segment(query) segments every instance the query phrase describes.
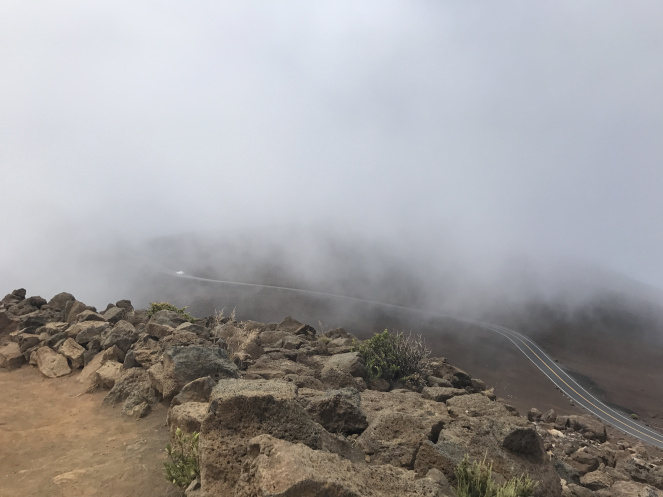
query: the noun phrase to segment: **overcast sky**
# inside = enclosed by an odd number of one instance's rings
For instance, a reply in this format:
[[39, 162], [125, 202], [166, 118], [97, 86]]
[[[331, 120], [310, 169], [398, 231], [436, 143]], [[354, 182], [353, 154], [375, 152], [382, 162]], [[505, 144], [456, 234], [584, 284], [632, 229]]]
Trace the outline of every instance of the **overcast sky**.
[[114, 242], [182, 232], [226, 230], [238, 226], [255, 230], [274, 225], [313, 226], [394, 242], [395, 246], [420, 245], [450, 247], [470, 266], [493, 256], [571, 257], [591, 261], [663, 289], [663, 2], [550, 1], [492, 2], [429, 1], [169, 2], [4, 0], [0, 4], [0, 210], [3, 225], [0, 243], [0, 280], [5, 288], [39, 284], [40, 261], [72, 261], [82, 252], [95, 252]]

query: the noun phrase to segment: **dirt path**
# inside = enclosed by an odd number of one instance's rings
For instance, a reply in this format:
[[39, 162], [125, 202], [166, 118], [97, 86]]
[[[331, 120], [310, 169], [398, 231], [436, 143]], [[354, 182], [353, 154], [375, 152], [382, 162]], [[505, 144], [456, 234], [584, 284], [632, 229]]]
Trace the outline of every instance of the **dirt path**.
[[165, 426], [166, 408], [160, 405], [145, 419], [137, 421], [129, 419], [116, 410], [102, 406], [103, 393], [81, 394], [81, 386], [74, 375], [57, 379], [46, 379], [35, 367], [26, 366], [11, 372], [0, 371], [0, 497], [98, 496], [103, 497], [172, 497], [180, 495], [163, 477], [164, 448], [168, 441], [168, 434]]

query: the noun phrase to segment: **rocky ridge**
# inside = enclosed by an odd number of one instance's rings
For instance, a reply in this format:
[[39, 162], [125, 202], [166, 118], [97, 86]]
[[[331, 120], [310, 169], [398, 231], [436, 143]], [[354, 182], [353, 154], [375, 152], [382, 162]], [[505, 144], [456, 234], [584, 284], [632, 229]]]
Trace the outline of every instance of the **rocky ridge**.
[[125, 299], [101, 311], [76, 300], [70, 293], [60, 293], [48, 301], [19, 289], [0, 300], [0, 368], [12, 370], [29, 362], [49, 378], [73, 374], [90, 390], [108, 389], [104, 402], [135, 418], [147, 416], [158, 401], [170, 404], [167, 422], [171, 430], [200, 431], [201, 479], [189, 488], [186, 495], [287, 496], [454, 496], [455, 468], [465, 456], [493, 461], [493, 477], [499, 482], [525, 473], [539, 482], [535, 496], [663, 496], [663, 461], [651, 456], [645, 446], [608, 438], [605, 426], [591, 416], [557, 416], [553, 411], [542, 414], [533, 408], [525, 418], [499, 399], [479, 380], [439, 358], [432, 360], [425, 384], [414, 387], [368, 378], [361, 355], [352, 351], [356, 338], [341, 328], [322, 333], [289, 317], [278, 323], [239, 322], [215, 316], [190, 322], [175, 311], [160, 311], [148, 318], [148, 311], [136, 309]]

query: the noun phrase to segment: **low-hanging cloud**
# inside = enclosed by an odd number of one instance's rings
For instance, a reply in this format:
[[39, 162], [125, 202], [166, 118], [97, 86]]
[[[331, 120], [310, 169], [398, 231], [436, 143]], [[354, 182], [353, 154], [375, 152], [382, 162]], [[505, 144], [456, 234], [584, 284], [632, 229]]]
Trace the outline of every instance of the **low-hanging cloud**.
[[[289, 2], [271, 5], [257, 2], [172, 3], [5, 1], [0, 7], [0, 158], [4, 233], [0, 249], [0, 279], [6, 287], [25, 286], [37, 294], [76, 289], [91, 298], [120, 298], [105, 283], [128, 248], [155, 237], [191, 233], [260, 232], [275, 226], [296, 232], [309, 231], [356, 244], [373, 243], [394, 254], [417, 275], [446, 274], [451, 282], [450, 268], [464, 268], [463, 277], [477, 280], [472, 289], [501, 279], [505, 268], [562, 258], [587, 261], [663, 288], [662, 244], [663, 100], [661, 5], [651, 2], [558, 2], [549, 4], [510, 2], [490, 6], [455, 2]], [[320, 265], [304, 244], [268, 236], [280, 242], [297, 262], [305, 255]], [[94, 254], [106, 262], [101, 275], [89, 276]]]

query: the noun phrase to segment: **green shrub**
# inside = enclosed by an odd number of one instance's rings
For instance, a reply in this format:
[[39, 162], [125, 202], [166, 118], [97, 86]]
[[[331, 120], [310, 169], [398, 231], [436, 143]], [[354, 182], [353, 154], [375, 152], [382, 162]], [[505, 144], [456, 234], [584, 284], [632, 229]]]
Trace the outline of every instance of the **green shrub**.
[[182, 488], [187, 488], [191, 482], [200, 477], [198, 446], [199, 438], [199, 433], [186, 434], [177, 428], [173, 444], [168, 444], [165, 450], [169, 457], [169, 461], [164, 462], [166, 479], [176, 485]]
[[475, 461], [470, 462], [469, 457], [465, 456], [461, 463], [455, 468], [455, 475], [457, 480], [456, 493], [458, 497], [529, 497], [533, 495], [538, 482], [533, 481], [528, 476], [523, 475], [519, 478], [513, 478], [502, 485], [496, 485], [492, 479], [492, 463], [487, 466], [485, 456], [482, 462]]
[[630, 415], [632, 419], [637, 420], [639, 419], [639, 416], [635, 413], [633, 413]]
[[423, 381], [423, 377], [428, 373], [428, 364], [431, 351], [425, 344], [421, 335], [406, 335], [402, 332], [390, 332], [386, 329], [383, 333], [376, 333], [373, 337], [354, 347], [354, 350], [359, 352], [365, 361], [369, 377], [374, 378], [381, 378], [391, 382], [401, 380], [406, 382], [419, 383]]
[[194, 323], [194, 317], [186, 312], [186, 307], [180, 309], [173, 305], [167, 302], [155, 302], [150, 304], [150, 307], [148, 311], [148, 317], [152, 316], [156, 313], [163, 310], [172, 311], [176, 312], [181, 315], [190, 322]]

